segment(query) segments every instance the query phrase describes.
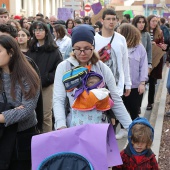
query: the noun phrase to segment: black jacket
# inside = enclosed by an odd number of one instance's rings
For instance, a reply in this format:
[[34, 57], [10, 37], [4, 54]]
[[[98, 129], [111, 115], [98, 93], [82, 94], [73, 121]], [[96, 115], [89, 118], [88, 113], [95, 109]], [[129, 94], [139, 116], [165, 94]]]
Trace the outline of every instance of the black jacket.
[[52, 84], [54, 83], [55, 71], [57, 67], [57, 66], [62, 60], [62, 56], [58, 48], [57, 48], [52, 51], [45, 51], [44, 46], [45, 45], [38, 47], [37, 46], [35, 51], [28, 51], [27, 55], [34, 60], [34, 61], [38, 67], [40, 71], [40, 74], [42, 83], [42, 87], [47, 87]]

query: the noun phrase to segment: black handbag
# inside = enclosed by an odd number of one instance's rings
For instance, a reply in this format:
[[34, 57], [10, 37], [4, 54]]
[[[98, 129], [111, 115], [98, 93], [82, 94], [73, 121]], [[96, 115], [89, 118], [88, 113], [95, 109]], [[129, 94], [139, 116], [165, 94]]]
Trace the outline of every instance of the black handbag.
[[[14, 148], [17, 132], [18, 125], [17, 123], [9, 126], [7, 127], [5, 127], [3, 123], [0, 123], [0, 169], [4, 169], [2, 170], [8, 169], [11, 160], [12, 154]], [[11, 104], [7, 102], [6, 94], [5, 93], [4, 88], [2, 88], [2, 94], [1, 92], [4, 102], [0, 102], [0, 113], [7, 110], [15, 108], [11, 105]]]

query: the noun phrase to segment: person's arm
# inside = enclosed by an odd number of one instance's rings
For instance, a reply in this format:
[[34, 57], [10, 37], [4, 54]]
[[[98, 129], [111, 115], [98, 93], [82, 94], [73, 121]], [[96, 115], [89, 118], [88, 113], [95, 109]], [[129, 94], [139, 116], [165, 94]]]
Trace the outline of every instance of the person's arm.
[[151, 39], [149, 33], [147, 33], [147, 44], [146, 49], [148, 61], [148, 65], [151, 64], [152, 64], [152, 44]]
[[158, 165], [158, 163], [155, 157], [155, 156], [151, 159], [151, 163], [152, 167], [151, 170], [159, 170], [160, 169]]
[[56, 49], [51, 55], [50, 53], [51, 57], [50, 55], [51, 58], [49, 60], [50, 62], [48, 63], [48, 67], [50, 67], [50, 68], [46, 74], [42, 75], [41, 76], [42, 83], [42, 87], [47, 87], [52, 84], [54, 83], [55, 72], [57, 67], [59, 63], [63, 61], [62, 55], [60, 51], [58, 50], [60, 49]]
[[115, 79], [112, 72], [109, 67], [100, 61], [99, 60], [101, 68], [104, 78], [105, 81], [108, 87], [108, 89], [110, 92], [111, 97], [114, 102], [114, 106], [112, 108], [113, 111], [117, 119], [118, 119], [125, 129], [128, 129], [130, 124], [131, 124], [132, 121], [131, 118], [124, 105], [121, 97], [118, 95], [117, 88], [115, 81]]
[[126, 96], [130, 96], [129, 95], [131, 91], [131, 84], [132, 86], [130, 75], [130, 69], [129, 64], [128, 53], [127, 44], [125, 38], [123, 39], [124, 43], [124, 47], [123, 56], [122, 63], [123, 61], [123, 67], [125, 82], [125, 91], [124, 95]]
[[[15, 123], [26, 120], [27, 119], [33, 115], [36, 107], [37, 106], [37, 102], [39, 95], [39, 90], [38, 88], [37, 93], [34, 98], [28, 99], [26, 99], [22, 94], [22, 98], [21, 105], [13, 109], [12, 109], [2, 112], [2, 115], [0, 119], [0, 123], [5, 123], [5, 126], [8, 126]], [[28, 85], [24, 84], [25, 88], [25, 90], [29, 88]], [[2, 116], [4, 116], [4, 121], [1, 120], [3, 120]]]
[[140, 50], [141, 57], [139, 67], [140, 85], [139, 83], [138, 90], [139, 94], [140, 94], [144, 93], [145, 89], [145, 83], [148, 79], [148, 65], [147, 54], [145, 49], [141, 43], [141, 52]]
[[66, 66], [64, 64], [65, 61], [63, 61], [63, 62], [59, 64], [56, 70], [54, 82], [53, 97], [53, 108], [55, 119], [55, 129], [59, 129], [63, 127], [66, 127], [66, 120], [65, 109], [65, 105], [66, 93], [64, 85], [62, 81], [62, 78], [66, 70], [65, 69]]

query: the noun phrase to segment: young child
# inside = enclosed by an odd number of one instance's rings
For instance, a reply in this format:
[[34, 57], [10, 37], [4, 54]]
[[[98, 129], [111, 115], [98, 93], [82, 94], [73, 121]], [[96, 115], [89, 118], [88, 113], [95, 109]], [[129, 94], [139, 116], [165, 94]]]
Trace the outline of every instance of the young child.
[[123, 164], [112, 168], [112, 170], [120, 169], [129, 170], [134, 170], [138, 169], [143, 170], [158, 170], [158, 164], [155, 157], [155, 154], [152, 152], [151, 147], [153, 141], [154, 135], [154, 130], [146, 118], [143, 118], [139, 117], [134, 120], [129, 127], [128, 138], [129, 143], [125, 149], [121, 152], [121, 156], [122, 158]]
[[82, 85], [79, 89], [76, 89], [75, 92], [74, 96], [75, 100], [72, 106], [73, 111], [72, 113], [72, 117], [71, 126], [75, 126], [89, 123], [102, 123], [102, 113], [107, 110], [111, 109], [113, 106], [113, 102], [109, 96], [109, 90], [105, 88], [105, 84], [104, 83], [103, 78], [101, 75], [94, 72], [90, 71], [83, 80]]

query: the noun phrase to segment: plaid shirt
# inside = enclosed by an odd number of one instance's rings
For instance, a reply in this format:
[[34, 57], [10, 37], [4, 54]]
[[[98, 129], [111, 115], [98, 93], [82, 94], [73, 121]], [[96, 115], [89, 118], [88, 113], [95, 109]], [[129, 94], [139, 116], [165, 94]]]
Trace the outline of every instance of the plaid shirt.
[[112, 170], [158, 170], [159, 168], [158, 169], [158, 164], [155, 157], [154, 153], [150, 150], [146, 153], [141, 161], [142, 162], [137, 163], [136, 159], [135, 158], [132, 154], [130, 150], [129, 146], [127, 146], [126, 149], [121, 152], [121, 156], [123, 163], [123, 165], [120, 165], [112, 168]]

